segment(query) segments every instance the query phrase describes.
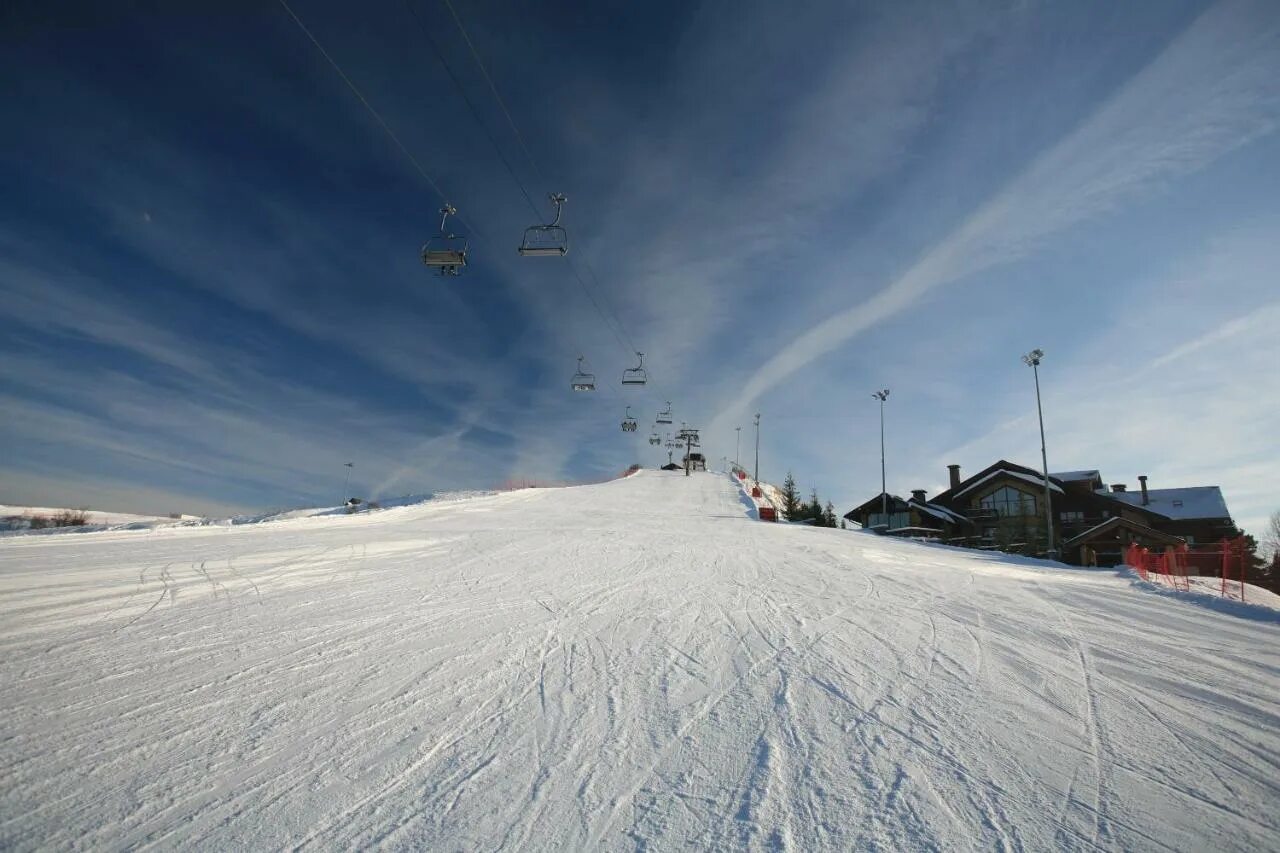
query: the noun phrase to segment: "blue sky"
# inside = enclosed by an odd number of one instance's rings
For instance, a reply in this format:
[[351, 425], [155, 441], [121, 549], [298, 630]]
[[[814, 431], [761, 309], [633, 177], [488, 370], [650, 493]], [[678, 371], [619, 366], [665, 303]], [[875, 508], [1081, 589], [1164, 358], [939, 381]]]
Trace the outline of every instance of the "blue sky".
[[[509, 477], [584, 479], [666, 459], [645, 442], [654, 412], [669, 398], [679, 420], [702, 427], [709, 457], [733, 456], [737, 424], [748, 456], [751, 414], [762, 412], [761, 475], [779, 481], [787, 470], [844, 508], [879, 492], [878, 407], [869, 392], [888, 386], [889, 489], [943, 488], [948, 462], [973, 471], [1000, 457], [1038, 465], [1034, 389], [1019, 355], [1039, 345], [1051, 469], [1100, 468], [1108, 482], [1222, 486], [1236, 519], [1256, 533], [1280, 501], [1276, 432], [1280, 245], [1280, 6], [1270, 2], [1049, 3], [1029, 2], [747, 4], [454, 4], [522, 136], [514, 135], [444, 5], [436, 0], [360, 4], [291, 0], [292, 7], [461, 213], [474, 259], [462, 277], [441, 280], [420, 265], [418, 247], [437, 228], [440, 200], [278, 3], [31, 7], [12, 13], [0, 39], [0, 447], [0, 501], [159, 511], [213, 512], [336, 501], [350, 460], [355, 493], [373, 496], [495, 484]], [[520, 185], [539, 202], [552, 190], [568, 194], [569, 259], [520, 259], [514, 249], [533, 216]], [[644, 350], [654, 387], [634, 394], [616, 385], [633, 349]], [[567, 382], [581, 351], [606, 388], [594, 395], [570, 394]], [[627, 402], [643, 420], [635, 436], [617, 429]]]

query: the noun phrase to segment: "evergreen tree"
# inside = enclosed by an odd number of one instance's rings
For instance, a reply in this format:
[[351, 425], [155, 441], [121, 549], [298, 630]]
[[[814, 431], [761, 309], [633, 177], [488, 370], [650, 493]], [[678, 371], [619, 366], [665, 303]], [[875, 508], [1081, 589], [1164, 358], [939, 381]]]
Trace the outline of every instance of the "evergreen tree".
[[825, 508], [824, 517], [824, 526], [831, 528], [837, 528], [837, 519], [834, 506], [832, 502], [828, 501]]
[[813, 521], [816, 526], [821, 526], [823, 519], [823, 509], [815, 486], [811, 491], [810, 501], [806, 507], [805, 517]]
[[793, 475], [788, 471], [781, 491], [783, 502], [782, 512], [786, 520], [798, 520], [800, 516], [800, 509], [801, 505]]

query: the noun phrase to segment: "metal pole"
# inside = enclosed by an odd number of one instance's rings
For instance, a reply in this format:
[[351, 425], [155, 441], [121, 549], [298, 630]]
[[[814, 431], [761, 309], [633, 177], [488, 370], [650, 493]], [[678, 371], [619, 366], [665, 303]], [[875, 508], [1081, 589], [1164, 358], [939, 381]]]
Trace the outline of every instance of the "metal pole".
[[887, 509], [887, 485], [885, 459], [885, 438], [884, 415], [884, 405], [891, 390], [886, 388], [873, 393], [873, 397], [880, 401], [880, 428], [882, 475], [882, 517], [887, 530], [889, 526], [889, 515]]
[[741, 427], [735, 427], [736, 436], [735, 455], [734, 463], [737, 468], [739, 464], [740, 444], [740, 433]]
[[1037, 408], [1041, 441], [1043, 471], [1045, 480], [1045, 517], [1047, 536], [1047, 556], [1051, 559], [1055, 559], [1057, 555], [1054, 541], [1049, 474], [1048, 470], [1044, 428], [1039, 385], [1038, 380], [1038, 365], [1041, 358], [1037, 357], [1032, 360], [1033, 374], [1035, 381]]
[[754, 478], [757, 484], [759, 483], [759, 436], [760, 414], [756, 412], [755, 419], [756, 434], [755, 451], [755, 473]]
[[344, 482], [342, 502], [345, 503], [349, 497], [347, 494], [350, 474], [354, 463], [348, 462], [344, 464], [347, 469], [346, 476]]
[[884, 405], [885, 401], [883, 397], [880, 400], [880, 427], [881, 449], [882, 475], [882, 512], [886, 525], [888, 525], [887, 500], [887, 483], [885, 453]]

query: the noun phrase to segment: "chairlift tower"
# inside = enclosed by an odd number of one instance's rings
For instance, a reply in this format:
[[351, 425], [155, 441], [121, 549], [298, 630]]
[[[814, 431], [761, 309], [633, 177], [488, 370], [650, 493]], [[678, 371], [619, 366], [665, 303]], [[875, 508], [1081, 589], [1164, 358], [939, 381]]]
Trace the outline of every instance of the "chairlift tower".
[[691, 470], [691, 458], [690, 458], [692, 447], [700, 446], [698, 430], [694, 428], [684, 427], [682, 424], [682, 428], [677, 435], [677, 440], [685, 442], [685, 470], [686, 476], [690, 476]]

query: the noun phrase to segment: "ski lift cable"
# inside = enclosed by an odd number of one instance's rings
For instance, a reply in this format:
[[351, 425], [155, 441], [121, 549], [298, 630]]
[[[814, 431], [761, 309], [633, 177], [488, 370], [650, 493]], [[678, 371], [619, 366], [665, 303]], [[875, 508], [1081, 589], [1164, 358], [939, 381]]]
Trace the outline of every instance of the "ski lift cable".
[[[434, 37], [411, 0], [402, 0], [404, 7], [431, 48], [473, 118], [497, 155], [511, 179], [535, 216], [542, 215], [526, 186], [482, 116], [478, 107], [469, 95], [447, 58], [438, 40]], [[607, 396], [614, 396], [612, 388], [605, 384]], [[584, 286], [584, 292], [594, 302], [592, 295]], [[583, 348], [574, 346], [579, 353], [584, 352]], [[597, 304], [596, 311], [605, 319]]]
[[[451, 0], [443, 0], [476, 65], [480, 71], [528, 162], [535, 173], [544, 186], [549, 185], [544, 174], [536, 162], [505, 101], [498, 90], [485, 64]], [[620, 343], [627, 352], [634, 352], [639, 349], [615, 311], [609, 306], [609, 312], [621, 333], [614, 330], [599, 303], [591, 293], [588, 284], [579, 272], [573, 261], [566, 258], [574, 275], [607, 326], [610, 326]], [[599, 282], [588, 262], [588, 268], [598, 288]]]
[[467, 93], [460, 80], [447, 60], [439, 42], [435, 39], [410, 0], [402, 0], [403, 4], [424, 37], [431, 46], [443, 68], [470, 112], [495, 151], [512, 179], [516, 184], [531, 210], [537, 217], [542, 214], [508, 158], [480, 114], [478, 108]]
[[[278, 0], [279, 3], [357, 98], [366, 110], [374, 119], [421, 176], [446, 205], [450, 203], [447, 195], [400, 139], [384, 118], [372, 105], [352, 80], [292, 8], [286, 0]], [[465, 225], [471, 234], [479, 236], [481, 232], [460, 216], [455, 215], [459, 222]]]
[[[452, 204], [440, 186], [431, 176], [353, 81], [286, 0], [277, 1], [326, 61], [334, 70], [408, 161], [444, 203], [446, 208], [452, 208]], [[465, 92], [460, 82], [445, 59], [443, 53], [412, 6], [405, 0], [406, 7], [436, 52], [441, 62], [479, 124], [533, 211], [538, 214], [537, 208], [506, 156], [479, 115], [478, 110]], [[454, 216], [474, 235], [481, 236], [482, 231], [454, 212]], [[604, 320], [601, 309], [579, 277], [579, 282]], [[604, 385], [608, 397], [616, 397], [611, 387]], [[581, 348], [575, 347], [581, 353]]]
[[545, 176], [538, 167], [504, 100], [498, 91], [477, 49], [451, 0], [444, 0], [444, 4], [448, 9], [474, 60], [514, 134], [520, 147], [533, 169], [544, 186], [548, 185]]
[[[481, 115], [477, 106], [467, 93], [459, 78], [448, 62], [441, 47], [409, 0], [403, 0], [404, 6], [431, 47], [472, 116], [495, 151], [535, 217], [541, 217], [543, 213], [538, 207], [524, 183]], [[492, 80], [489, 76], [455, 10], [451, 5], [450, 10], [458, 27], [518, 140], [521, 147], [534, 170], [545, 185], [545, 178], [530, 154], [524, 142]], [[602, 321], [626, 351], [634, 351], [635, 347], [627, 342], [631, 340], [624, 327], [619, 334], [615, 324], [622, 326], [615, 318], [612, 322], [579, 272], [570, 261], [570, 268], [583, 292]]]

